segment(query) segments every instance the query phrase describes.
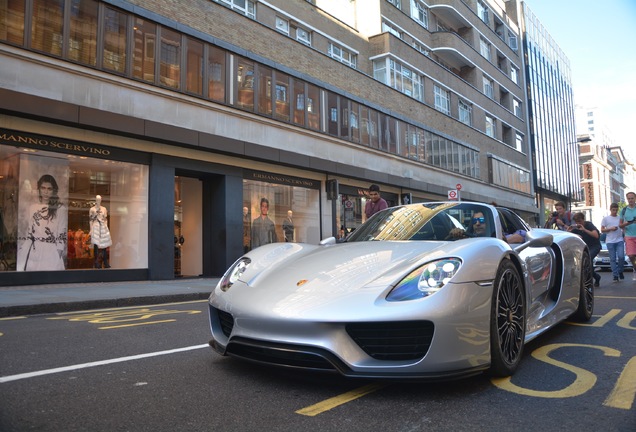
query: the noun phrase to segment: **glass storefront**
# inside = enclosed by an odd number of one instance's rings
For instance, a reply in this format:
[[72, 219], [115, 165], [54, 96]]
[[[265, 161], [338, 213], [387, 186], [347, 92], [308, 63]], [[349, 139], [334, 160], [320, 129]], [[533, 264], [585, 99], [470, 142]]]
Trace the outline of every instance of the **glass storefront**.
[[317, 244], [321, 240], [320, 223], [320, 182], [288, 176], [249, 171], [245, 175], [243, 182], [243, 243], [245, 252], [267, 243], [291, 241]]
[[[82, 156], [98, 150], [96, 146], [58, 141], [46, 138], [19, 136], [2, 130], [0, 137], [2, 142], [29, 142], [29, 148], [0, 144], [0, 271], [42, 271], [82, 269], [136, 269], [148, 267], [148, 189], [149, 169], [146, 165]], [[66, 154], [37, 149], [33, 147], [74, 148], [77, 154]]]
[[[343, 238], [363, 224], [366, 220], [366, 216], [364, 210], [367, 202], [370, 198], [368, 189], [344, 185], [340, 185], [339, 190], [340, 194], [336, 204], [336, 225], [338, 229], [337, 239]], [[398, 195], [391, 193], [381, 192], [381, 197], [385, 199], [389, 207], [393, 206], [398, 204]]]

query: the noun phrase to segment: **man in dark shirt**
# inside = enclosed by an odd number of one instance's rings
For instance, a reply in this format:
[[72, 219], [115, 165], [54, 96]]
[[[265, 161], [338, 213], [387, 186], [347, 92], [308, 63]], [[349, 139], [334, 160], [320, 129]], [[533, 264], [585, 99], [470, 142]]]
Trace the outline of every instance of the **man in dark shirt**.
[[260, 202], [261, 215], [255, 219], [252, 224], [252, 250], [262, 245], [277, 242], [277, 236], [275, 230], [275, 226], [272, 220], [268, 216], [269, 202], [266, 198], [262, 198]]
[[[575, 225], [568, 227], [568, 231], [579, 235], [588, 246], [590, 253], [590, 258], [592, 262], [601, 249], [600, 235], [599, 231], [592, 222], [586, 221], [584, 213], [578, 212], [573, 215], [573, 220]], [[593, 273], [595, 281], [594, 286], [598, 287], [600, 282], [601, 276], [594, 271]]]
[[380, 195], [380, 189], [378, 185], [372, 184], [369, 188], [369, 192], [370, 200], [367, 201], [365, 207], [365, 214], [367, 219], [371, 217], [374, 214], [380, 211], [388, 208], [388, 204]]

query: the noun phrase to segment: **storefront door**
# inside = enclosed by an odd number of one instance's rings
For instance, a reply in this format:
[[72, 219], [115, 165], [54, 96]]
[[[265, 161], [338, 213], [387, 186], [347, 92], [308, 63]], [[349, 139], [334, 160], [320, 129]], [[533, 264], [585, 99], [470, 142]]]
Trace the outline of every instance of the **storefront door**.
[[203, 271], [202, 216], [202, 205], [203, 187], [201, 179], [181, 176], [175, 176], [174, 230], [174, 277], [197, 277], [202, 275]]

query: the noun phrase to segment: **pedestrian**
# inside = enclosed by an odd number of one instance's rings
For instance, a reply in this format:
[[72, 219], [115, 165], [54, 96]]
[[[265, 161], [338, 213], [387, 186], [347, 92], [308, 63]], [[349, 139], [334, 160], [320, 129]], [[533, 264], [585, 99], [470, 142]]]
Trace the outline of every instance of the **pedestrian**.
[[636, 193], [632, 192], [628, 192], [626, 195], [628, 205], [622, 209], [619, 226], [624, 230], [625, 235], [624, 239], [625, 243], [626, 252], [631, 262], [634, 269], [632, 276], [632, 280], [636, 281], [636, 267], [634, 267], [636, 260], [636, 226], [634, 223], [636, 220]]
[[[568, 231], [579, 235], [587, 245], [590, 253], [590, 259], [592, 263], [595, 257], [597, 256], [601, 249], [600, 237], [600, 233], [593, 223], [585, 220], [585, 215], [581, 212], [573, 214], [574, 225], [568, 227]], [[595, 287], [599, 287], [601, 276], [593, 270], [594, 284]]]
[[243, 206], [243, 248], [245, 254], [250, 250], [250, 240], [251, 222], [249, 214], [249, 210], [247, 206]]
[[252, 225], [251, 236], [252, 250], [262, 245], [277, 242], [277, 236], [275, 230], [275, 226], [272, 220], [268, 217], [269, 201], [263, 197], [260, 202], [260, 208], [261, 214], [253, 220]]
[[293, 214], [292, 210], [288, 210], [287, 215], [285, 219], [282, 224], [282, 228], [284, 233], [285, 242], [294, 242], [294, 231], [295, 229], [293, 219]]
[[367, 201], [365, 207], [365, 214], [367, 219], [371, 217], [374, 214], [380, 211], [388, 208], [387, 202], [381, 197], [380, 193], [380, 189], [378, 185], [372, 184], [369, 188], [369, 192], [370, 200]]
[[550, 218], [545, 224], [545, 228], [552, 228], [560, 230], [568, 231], [568, 227], [573, 225], [573, 219], [572, 215], [570, 211], [566, 211], [565, 203], [561, 201], [557, 201], [554, 206], [555, 208], [555, 212], [553, 212]]
[[613, 278], [613, 282], [617, 282], [624, 279], [624, 268], [625, 246], [623, 235], [623, 231], [620, 227], [620, 218], [618, 212], [619, 207], [617, 203], [610, 204], [610, 215], [605, 216], [602, 220], [601, 225], [601, 232], [606, 235], [605, 241], [608, 251]]

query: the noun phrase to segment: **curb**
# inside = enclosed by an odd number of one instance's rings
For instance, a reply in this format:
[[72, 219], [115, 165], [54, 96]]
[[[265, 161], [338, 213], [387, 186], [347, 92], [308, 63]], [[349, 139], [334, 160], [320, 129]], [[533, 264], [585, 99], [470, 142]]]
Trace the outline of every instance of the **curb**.
[[133, 306], [140, 306], [164, 303], [179, 302], [199, 300], [207, 300], [211, 294], [207, 292], [198, 292], [196, 293], [172, 294], [122, 298], [89, 300], [68, 302], [51, 303], [0, 307], [0, 318], [53, 313], [71, 312], [94, 309], [100, 309]]

